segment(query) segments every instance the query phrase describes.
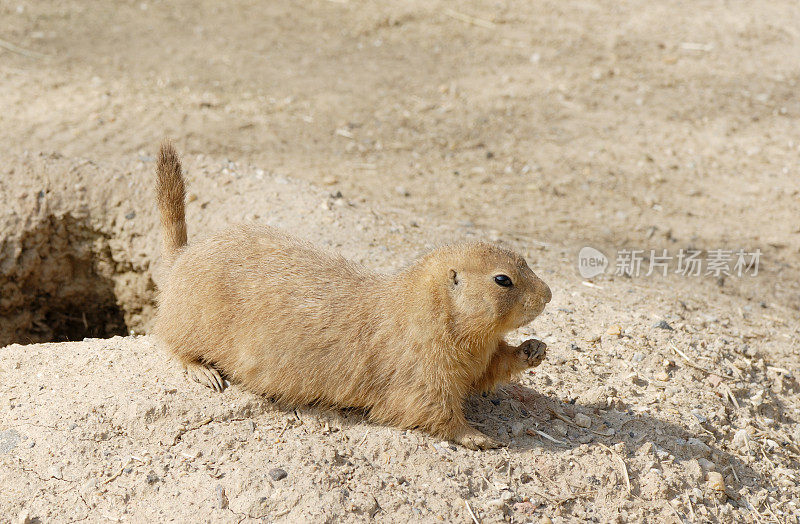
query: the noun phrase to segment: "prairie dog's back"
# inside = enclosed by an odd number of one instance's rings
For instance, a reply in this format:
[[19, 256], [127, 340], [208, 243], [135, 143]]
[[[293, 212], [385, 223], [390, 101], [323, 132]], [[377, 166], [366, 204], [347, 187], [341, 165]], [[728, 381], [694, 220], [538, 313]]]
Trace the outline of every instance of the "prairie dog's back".
[[[330, 390], [330, 377], [355, 378], [354, 388], [363, 387], [356, 378], [363, 366], [375, 366], [376, 356], [357, 352], [353, 344], [372, 335], [359, 327], [380, 322], [384, 291], [377, 284], [382, 277], [337, 255], [325, 252], [274, 228], [256, 225], [238, 225], [192, 245], [178, 257], [163, 288], [155, 328], [156, 335], [183, 357], [211, 363], [232, 378], [243, 381], [249, 388], [269, 394], [279, 391], [289, 400], [300, 402], [324, 401], [342, 402], [342, 398], [320, 399], [317, 393]], [[348, 391], [339, 391], [338, 395], [347, 397]]]

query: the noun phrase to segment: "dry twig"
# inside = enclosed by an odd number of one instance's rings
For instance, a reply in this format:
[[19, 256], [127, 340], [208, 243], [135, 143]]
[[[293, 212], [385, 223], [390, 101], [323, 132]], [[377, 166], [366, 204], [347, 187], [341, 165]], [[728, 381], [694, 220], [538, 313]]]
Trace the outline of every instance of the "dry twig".
[[525, 431], [530, 435], [533, 436], [536, 434], [556, 444], [564, 447], [568, 447], [566, 442], [557, 439], [539, 430], [529, 430], [531, 429]]
[[621, 466], [624, 481], [625, 481], [627, 492], [630, 496], [631, 492], [631, 485], [630, 480], [625, 462], [619, 454], [611, 448], [603, 444], [598, 442], [599, 445], [611, 453], [614, 458], [618, 461]]
[[725, 384], [724, 383], [721, 387], [721, 388], [723, 392], [735, 407], [738, 410], [740, 407], [737, 400], [729, 386]]
[[474, 524], [480, 524], [468, 501], [465, 498], [464, 502], [467, 509], [472, 519]]
[[493, 29], [497, 26], [495, 23], [488, 20], [483, 19], [464, 14], [453, 10], [447, 7], [444, 11], [446, 15], [469, 24], [489, 29]]
[[686, 354], [671, 343], [670, 347], [674, 352], [682, 357], [686, 362], [686, 364], [693, 368], [701, 371], [708, 374], [715, 374], [720, 377], [724, 379], [730, 380], [729, 378], [719, 374], [714, 371], [708, 369], [698, 365], [693, 362]]
[[39, 59], [46, 58], [47, 55], [33, 51], [28, 50], [15, 45], [7, 41], [0, 39], [0, 47], [17, 54], [31, 58]]

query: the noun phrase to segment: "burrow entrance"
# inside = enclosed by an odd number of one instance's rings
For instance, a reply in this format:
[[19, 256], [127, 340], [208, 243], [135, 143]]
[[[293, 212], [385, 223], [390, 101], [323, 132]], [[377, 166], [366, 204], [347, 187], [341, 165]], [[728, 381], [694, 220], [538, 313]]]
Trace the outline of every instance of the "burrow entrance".
[[139, 316], [131, 313], [137, 306], [120, 301], [119, 286], [124, 285], [126, 279], [120, 280], [120, 263], [113, 260], [107, 236], [89, 226], [87, 219], [78, 219], [68, 214], [63, 216], [49, 216], [36, 219], [33, 224], [13, 237], [0, 240], [0, 347], [12, 343], [59, 342], [127, 335]]

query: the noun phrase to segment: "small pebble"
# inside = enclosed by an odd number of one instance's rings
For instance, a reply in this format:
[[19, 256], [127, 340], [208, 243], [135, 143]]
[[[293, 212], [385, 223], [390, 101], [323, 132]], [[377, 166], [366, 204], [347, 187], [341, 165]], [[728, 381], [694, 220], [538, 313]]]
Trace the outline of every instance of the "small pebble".
[[25, 509], [18, 514], [15, 524], [31, 524], [39, 519], [31, 518], [29, 510]]
[[515, 512], [520, 513], [527, 515], [531, 515], [536, 511], [536, 506], [532, 503], [528, 501], [521, 502], [515, 503], [513, 507]]
[[700, 467], [705, 471], [715, 471], [716, 469], [716, 465], [711, 461], [707, 459], [703, 458], [699, 458], [697, 461]]
[[711, 448], [706, 444], [702, 441], [696, 438], [689, 438], [686, 445], [688, 450], [692, 455], [694, 457], [708, 457], [711, 452]]
[[215, 494], [217, 505], [220, 509], [227, 509], [229, 502], [225, 490], [223, 486], [218, 484], [215, 488]]
[[81, 490], [84, 495], [90, 494], [97, 489], [98, 482], [96, 478], [92, 478], [85, 483], [82, 487]]
[[448, 441], [441, 441], [439, 444], [440, 447], [445, 450], [455, 451], [458, 449], [456, 445]]
[[486, 506], [487, 504], [487, 508], [495, 510], [502, 510], [502, 509], [505, 505], [505, 501], [504, 501], [500, 498], [495, 498], [497, 499], [492, 499], [488, 501], [487, 500]]
[[274, 468], [269, 470], [268, 475], [275, 481], [279, 481], [287, 477], [288, 473], [284, 470], [280, 468]]
[[612, 325], [607, 329], [606, 334], [610, 336], [615, 336], [620, 337], [622, 334], [622, 329], [620, 325]]
[[689, 478], [694, 482], [701, 482], [703, 479], [703, 472], [702, 468], [699, 463], [696, 459], [691, 459], [684, 462], [684, 467]]
[[0, 432], [0, 455], [8, 452], [15, 448], [18, 444], [20, 440], [20, 435], [17, 431], [13, 429], [8, 430]]
[[732, 441], [734, 447], [740, 450], [746, 450], [748, 446], [749, 436], [746, 429], [738, 429], [735, 434]]
[[591, 425], [591, 418], [583, 413], [577, 413], [574, 418], [575, 424], [583, 428], [589, 428]]
[[717, 499], [723, 501], [726, 499], [725, 486], [724, 481], [722, 475], [718, 472], [714, 471], [710, 471], [707, 475], [707, 486], [712, 495], [715, 495]]
[[518, 437], [523, 434], [524, 428], [524, 424], [521, 422], [517, 421], [513, 423], [512, 422], [510, 432], [513, 437]]
[[550, 427], [554, 432], [562, 437], [564, 437], [567, 435], [568, 431], [567, 425], [563, 422], [559, 420], [555, 420], [550, 423]]
[[150, 470], [147, 475], [146, 480], [147, 484], [154, 484], [160, 480], [160, 479], [154, 470]]
[[662, 320], [653, 325], [653, 327], [666, 330], [673, 331], [674, 329], [671, 325], [664, 320]]

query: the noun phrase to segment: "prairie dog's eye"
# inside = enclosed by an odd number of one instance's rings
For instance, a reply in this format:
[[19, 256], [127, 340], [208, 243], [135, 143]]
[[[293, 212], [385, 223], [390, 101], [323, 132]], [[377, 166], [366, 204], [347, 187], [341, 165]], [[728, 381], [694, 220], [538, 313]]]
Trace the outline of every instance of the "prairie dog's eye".
[[510, 278], [506, 275], [501, 274], [494, 277], [494, 281], [499, 285], [503, 287], [511, 287], [513, 284]]

